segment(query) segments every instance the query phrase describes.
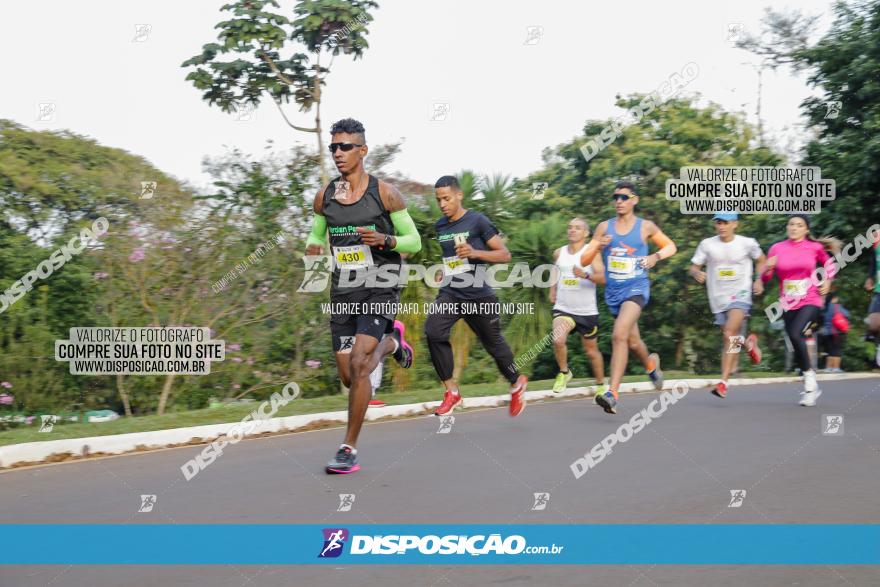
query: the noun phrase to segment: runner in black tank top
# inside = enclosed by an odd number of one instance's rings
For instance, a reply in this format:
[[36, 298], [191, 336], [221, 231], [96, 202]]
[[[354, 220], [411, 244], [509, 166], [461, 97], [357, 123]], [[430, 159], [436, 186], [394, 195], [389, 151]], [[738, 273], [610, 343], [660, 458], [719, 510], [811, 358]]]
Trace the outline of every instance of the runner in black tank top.
[[358, 470], [356, 443], [371, 396], [370, 374], [391, 354], [405, 369], [412, 365], [413, 350], [404, 339], [405, 326], [395, 319], [395, 306], [399, 299], [398, 278], [402, 253], [417, 253], [421, 247], [420, 239], [400, 193], [396, 188], [366, 173], [362, 162], [367, 153], [363, 124], [351, 119], [336, 122], [331, 129], [330, 149], [340, 177], [322, 188], [314, 202], [315, 219], [307, 243], [306, 256], [323, 255], [329, 231], [329, 252], [332, 265], [330, 329], [341, 383], [350, 388], [347, 429], [344, 442], [326, 467], [327, 473], [351, 473]]
[[[331, 303], [351, 302], [391, 304], [399, 302], [399, 288], [395, 287], [367, 287], [372, 283], [379, 283], [383, 281], [377, 276], [379, 267], [391, 265], [395, 283], [399, 275], [401, 259], [400, 254], [386, 247], [366, 247], [357, 227], [370, 228], [378, 233], [393, 234], [394, 230], [389, 213], [382, 202], [379, 191], [379, 179], [367, 174], [368, 184], [362, 197], [352, 203], [346, 204], [347, 200], [353, 199], [353, 195], [341, 200], [335, 199], [337, 185], [344, 181], [342, 176], [330, 183], [324, 191], [323, 200], [323, 213], [327, 223], [331, 252], [334, 256], [334, 267], [331, 284]], [[333, 315], [331, 320], [335, 323], [346, 322], [348, 315]], [[346, 278], [343, 283], [350, 283], [358, 278], [354, 286], [339, 286], [340, 276], [343, 272]], [[394, 314], [381, 314], [386, 320], [394, 321]]]

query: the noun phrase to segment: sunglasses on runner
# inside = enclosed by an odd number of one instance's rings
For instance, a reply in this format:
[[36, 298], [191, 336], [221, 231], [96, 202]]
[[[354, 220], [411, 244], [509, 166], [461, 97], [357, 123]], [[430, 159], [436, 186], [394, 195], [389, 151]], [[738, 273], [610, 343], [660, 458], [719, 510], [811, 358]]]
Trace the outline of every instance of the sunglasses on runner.
[[629, 195], [631, 194], [615, 193], [617, 194], [613, 194], [612, 199], [615, 201], [620, 200], [624, 201], [628, 201], [630, 198], [635, 197], [635, 194]]
[[355, 147], [362, 147], [362, 144], [348, 143], [330, 143], [328, 147], [331, 153], [335, 154], [335, 153], [339, 148], [344, 152], [350, 151]]

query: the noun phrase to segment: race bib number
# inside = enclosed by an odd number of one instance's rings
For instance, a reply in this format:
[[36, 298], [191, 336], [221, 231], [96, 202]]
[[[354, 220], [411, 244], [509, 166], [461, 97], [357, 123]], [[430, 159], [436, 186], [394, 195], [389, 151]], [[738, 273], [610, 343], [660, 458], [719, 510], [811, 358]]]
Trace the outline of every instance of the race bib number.
[[720, 265], [716, 267], [716, 278], [720, 281], [736, 281], [739, 277], [738, 267], [731, 265]]
[[580, 285], [580, 279], [576, 277], [572, 276], [566, 276], [562, 278], [560, 285], [561, 289], [569, 290], [572, 289], [578, 289]]
[[335, 262], [337, 266], [342, 269], [352, 269], [367, 268], [372, 266], [373, 262], [370, 248], [365, 245], [356, 245], [350, 246], [333, 247]]
[[610, 277], [617, 279], [625, 279], [633, 277], [636, 271], [636, 265], [637, 259], [629, 257], [608, 256], [608, 268]]
[[455, 256], [443, 258], [444, 273], [447, 275], [455, 275], [467, 272], [469, 270], [470, 266], [468, 259]]
[[783, 290], [786, 295], [792, 297], [802, 297], [807, 294], [810, 283], [810, 279], [804, 279], [800, 280], [785, 280], [783, 283]]

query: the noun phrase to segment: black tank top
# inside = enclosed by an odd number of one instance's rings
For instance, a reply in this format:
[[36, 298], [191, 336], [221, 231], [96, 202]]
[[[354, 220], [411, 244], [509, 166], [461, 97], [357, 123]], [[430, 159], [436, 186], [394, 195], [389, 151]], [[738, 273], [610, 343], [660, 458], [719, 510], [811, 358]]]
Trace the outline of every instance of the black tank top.
[[[386, 265], [395, 265], [394, 277], [399, 275], [401, 260], [400, 254], [387, 247], [367, 247], [372, 258], [372, 266], [359, 272], [368, 278], [365, 284], [355, 287], [339, 287], [340, 270], [337, 253], [342, 255], [343, 262], [358, 262], [358, 251], [340, 252], [340, 247], [358, 247], [363, 245], [362, 237], [356, 231], [357, 227], [371, 228], [382, 234], [394, 234], [393, 224], [380, 196], [378, 179], [369, 174], [368, 187], [361, 199], [352, 204], [344, 204], [334, 198], [336, 181], [341, 181], [341, 176], [330, 183], [324, 193], [323, 200], [323, 214], [327, 223], [331, 253], [334, 257], [334, 269], [332, 277], [331, 297], [355, 298], [360, 301], [385, 294], [397, 297], [398, 291], [395, 280], [395, 287], [367, 287], [371, 276], [377, 272], [379, 267]], [[388, 282], [387, 277], [379, 277], [379, 283]], [[383, 275], [388, 275], [388, 271], [382, 271]]]

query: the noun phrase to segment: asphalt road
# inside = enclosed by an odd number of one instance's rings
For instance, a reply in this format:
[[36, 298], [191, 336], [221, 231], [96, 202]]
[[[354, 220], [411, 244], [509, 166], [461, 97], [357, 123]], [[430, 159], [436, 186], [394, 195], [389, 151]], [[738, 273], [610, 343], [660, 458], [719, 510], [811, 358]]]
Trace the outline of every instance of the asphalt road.
[[[194, 447], [0, 472], [0, 523], [288, 523], [297, 524], [448, 523], [558, 524], [653, 523], [880, 523], [880, 379], [821, 382], [824, 392], [816, 408], [798, 407], [796, 385], [782, 384], [733, 388], [725, 401], [697, 388], [578, 480], [569, 465], [657, 396], [653, 394], [623, 395], [620, 414], [610, 417], [586, 399], [533, 403], [516, 419], [509, 418], [506, 408], [458, 412], [450, 433], [438, 434], [439, 418], [427, 417], [365, 425], [359, 448], [362, 471], [348, 476], [326, 476], [322, 469], [342, 438], [341, 430], [333, 429], [250, 440], [235, 445], [188, 483], [179, 467], [203, 448]], [[239, 587], [362, 585], [618, 585], [628, 587], [658, 585], [796, 585], [847, 586], [880, 584], [878, 567], [584, 566], [449, 567], [363, 566], [314, 567], [232, 566], [123, 567], [64, 566], [0, 567], [0, 587], [186, 586]], [[844, 414], [843, 435], [822, 435], [822, 414]], [[549, 506], [542, 511], [532, 511], [536, 492], [550, 492]], [[338, 512], [340, 493], [356, 494], [351, 512]], [[152, 512], [138, 512], [142, 494], [157, 495]], [[746, 490], [741, 507], [729, 507], [731, 490]], [[122, 548], [158, 548], [162, 545], [118, 545]], [[744, 546], [718, 544], [719, 550]], [[224, 539], [254, 540], [244, 535]]]

